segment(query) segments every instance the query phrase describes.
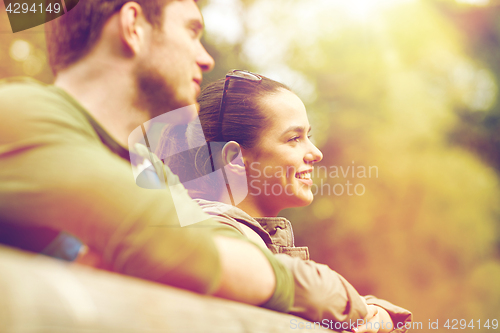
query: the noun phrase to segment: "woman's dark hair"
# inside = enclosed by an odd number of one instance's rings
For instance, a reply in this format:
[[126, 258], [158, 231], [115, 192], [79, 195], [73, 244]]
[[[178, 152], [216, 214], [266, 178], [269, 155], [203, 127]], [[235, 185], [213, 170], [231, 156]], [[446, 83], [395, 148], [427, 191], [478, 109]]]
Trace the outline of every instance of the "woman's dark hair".
[[[220, 152], [225, 142], [234, 141], [244, 148], [249, 149], [254, 147], [258, 142], [268, 118], [262, 111], [261, 103], [264, 96], [277, 93], [281, 89], [290, 90], [287, 86], [263, 76], [261, 81], [254, 81], [236, 78], [231, 78], [225, 97], [225, 106], [222, 123], [219, 122], [219, 114], [222, 94], [225, 80], [221, 79], [211, 83], [204, 87], [198, 99], [200, 107], [199, 115], [202, 131], [197, 123], [193, 122], [188, 125], [167, 126], [162, 133], [157, 152], [158, 156], [169, 156], [168, 152], [185, 151], [185, 153], [174, 155], [164, 160], [165, 164], [177, 175], [184, 184], [193, 198], [201, 198], [209, 200], [217, 200], [224, 185], [218, 174], [214, 173], [210, 153], [213, 158], [213, 163], [221, 165]], [[205, 144], [200, 147], [200, 143], [206, 141], [210, 146], [210, 151]], [[207, 174], [203, 179], [198, 178]], [[193, 180], [187, 184], [187, 180]], [[188, 147], [199, 147], [192, 149]]]

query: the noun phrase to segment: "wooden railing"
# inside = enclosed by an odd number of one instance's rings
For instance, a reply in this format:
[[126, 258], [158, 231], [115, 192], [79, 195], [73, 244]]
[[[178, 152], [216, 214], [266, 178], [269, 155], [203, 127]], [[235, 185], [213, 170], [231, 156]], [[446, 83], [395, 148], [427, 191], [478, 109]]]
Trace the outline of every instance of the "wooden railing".
[[[143, 280], [56, 260], [39, 255], [30, 254], [0, 246], [0, 333], [19, 333], [100, 332], [118, 332], [123, 333], [148, 332], [254, 332], [258, 333], [271, 332], [297, 332], [308, 331], [306, 321], [300, 318], [256, 307], [198, 294]], [[327, 331], [317, 325], [315, 331]]]

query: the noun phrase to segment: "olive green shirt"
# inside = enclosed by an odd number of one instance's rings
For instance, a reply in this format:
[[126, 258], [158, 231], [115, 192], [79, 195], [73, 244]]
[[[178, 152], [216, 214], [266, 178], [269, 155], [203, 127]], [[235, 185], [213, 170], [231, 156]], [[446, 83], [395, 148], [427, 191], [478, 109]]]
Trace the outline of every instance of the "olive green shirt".
[[[218, 287], [221, 271], [218, 253], [212, 236], [221, 234], [234, 237], [240, 237], [234, 229], [209, 219], [188, 227], [180, 226], [168, 186], [162, 189], [145, 189], [136, 185], [126, 149], [120, 146], [89, 114], [80, 104], [64, 91], [52, 85], [45, 85], [29, 79], [11, 79], [0, 82], [0, 222], [27, 227], [45, 227], [57, 230], [63, 230], [75, 236], [92, 249], [102, 254], [103, 258], [115, 271], [203, 293], [212, 293]], [[267, 307], [286, 312], [293, 302], [293, 282], [289, 271], [265, 250], [276, 274], [277, 288]], [[183, 194], [186, 209], [201, 211], [184, 190]], [[176, 177], [165, 167], [166, 179]]]

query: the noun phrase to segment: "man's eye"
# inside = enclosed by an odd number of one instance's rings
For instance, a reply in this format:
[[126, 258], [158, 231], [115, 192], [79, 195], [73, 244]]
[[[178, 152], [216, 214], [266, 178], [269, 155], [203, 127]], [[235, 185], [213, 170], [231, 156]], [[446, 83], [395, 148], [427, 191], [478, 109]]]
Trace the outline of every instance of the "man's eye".
[[290, 142], [292, 141], [299, 142], [300, 141], [300, 137], [298, 136], [296, 136], [292, 138], [288, 141]]
[[202, 30], [199, 28], [195, 26], [194, 26], [190, 28], [190, 32], [194, 38], [196, 38], [200, 37], [201, 39], [201, 34]]

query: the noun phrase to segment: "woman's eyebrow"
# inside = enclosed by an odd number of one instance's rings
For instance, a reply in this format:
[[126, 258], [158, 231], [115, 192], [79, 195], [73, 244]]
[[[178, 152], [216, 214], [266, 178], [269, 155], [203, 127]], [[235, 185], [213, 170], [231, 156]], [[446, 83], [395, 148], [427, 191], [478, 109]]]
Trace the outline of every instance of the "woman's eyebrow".
[[[293, 126], [293, 125], [289, 127], [283, 132], [283, 135], [289, 132], [293, 132], [302, 133], [306, 132], [306, 131], [304, 126]], [[307, 132], [308, 134], [311, 130], [311, 127], [310, 125]]]

